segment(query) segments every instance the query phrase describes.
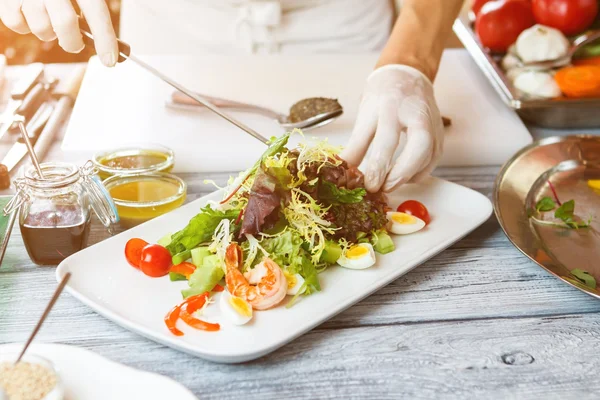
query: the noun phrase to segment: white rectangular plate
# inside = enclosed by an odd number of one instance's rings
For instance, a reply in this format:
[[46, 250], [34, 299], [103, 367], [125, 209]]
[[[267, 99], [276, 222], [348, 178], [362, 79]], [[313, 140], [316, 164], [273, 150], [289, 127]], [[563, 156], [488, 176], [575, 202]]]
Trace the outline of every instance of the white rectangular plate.
[[234, 326], [220, 315], [218, 306], [208, 307], [203, 319], [222, 324], [219, 332], [198, 331], [179, 322], [178, 327], [186, 334], [181, 337], [174, 336], [167, 329], [163, 321], [165, 314], [182, 300], [179, 290], [187, 286], [187, 282], [171, 282], [168, 277], [150, 278], [128, 265], [124, 257], [124, 246], [130, 238], [139, 237], [150, 242], [183, 228], [208, 200], [217, 200], [221, 194], [215, 193], [190, 203], [172, 212], [129, 230], [79, 252], [63, 261], [57, 268], [56, 275], [58, 281], [68, 272], [73, 273], [67, 289], [71, 294], [105, 317], [128, 329], [166, 345], [212, 361], [230, 363], [252, 360], [275, 350], [330, 318], [401, 276], [456, 242], [488, 219], [492, 211], [491, 202], [481, 194], [456, 184], [431, 177], [425, 184], [406, 185], [389, 197], [389, 205], [396, 208], [400, 202], [409, 199], [419, 200], [427, 206], [433, 219], [424, 230], [411, 235], [394, 237], [397, 250], [386, 255], [377, 255], [377, 265], [365, 270], [348, 270], [334, 265], [320, 275], [322, 291], [302, 299], [290, 309], [280, 306], [271, 310], [256, 312], [252, 321], [245, 326]]

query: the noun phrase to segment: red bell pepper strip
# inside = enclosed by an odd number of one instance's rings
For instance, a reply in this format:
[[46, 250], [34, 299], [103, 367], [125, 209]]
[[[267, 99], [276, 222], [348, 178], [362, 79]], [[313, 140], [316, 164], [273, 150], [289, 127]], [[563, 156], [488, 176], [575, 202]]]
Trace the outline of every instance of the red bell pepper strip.
[[218, 284], [212, 289], [212, 292], [222, 292], [224, 291], [224, 287]]
[[171, 309], [164, 319], [168, 329], [176, 336], [184, 336], [183, 332], [176, 328], [176, 321], [180, 318], [187, 324], [192, 327], [197, 329], [209, 331], [216, 331], [220, 330], [220, 325], [215, 323], [208, 323], [192, 316], [192, 314], [204, 306], [210, 294], [208, 291], [202, 294], [189, 297], [180, 304]]
[[184, 336], [183, 332], [176, 328], [176, 323], [179, 318], [181, 311], [181, 306], [177, 305], [170, 310], [165, 317], [164, 320], [170, 332], [177, 336]]
[[170, 272], [177, 273], [183, 275], [187, 278], [189, 279], [189, 276], [195, 271], [196, 267], [194, 264], [187, 262], [182, 262], [182, 263], [175, 265], [174, 265], [170, 268]]
[[206, 301], [210, 294], [208, 291], [204, 293], [196, 296], [192, 296], [185, 300], [183, 304], [182, 304], [180, 317], [185, 323], [194, 328], [202, 330], [211, 331], [217, 331], [220, 329], [220, 325], [215, 323], [209, 323], [196, 318], [191, 315], [199, 310], [205, 305]]

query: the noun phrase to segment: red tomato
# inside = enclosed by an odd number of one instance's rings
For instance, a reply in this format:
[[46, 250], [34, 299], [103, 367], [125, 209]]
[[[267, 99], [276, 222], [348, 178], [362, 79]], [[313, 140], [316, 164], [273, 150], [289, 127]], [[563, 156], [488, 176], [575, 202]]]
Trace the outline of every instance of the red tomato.
[[149, 244], [143, 248], [141, 254], [140, 269], [145, 274], [152, 277], [160, 277], [168, 274], [172, 263], [172, 258], [170, 252], [163, 246], [156, 244]]
[[485, 3], [489, 2], [491, 0], [475, 0], [473, 4], [471, 9], [475, 16], [477, 16], [479, 12]]
[[535, 22], [530, 1], [526, 0], [496, 0], [485, 3], [476, 18], [475, 29], [478, 37], [484, 47], [496, 52], [506, 52], [509, 47], [515, 42], [522, 31], [534, 25]]
[[597, 0], [533, 0], [532, 3], [534, 17], [538, 23], [559, 29], [566, 35], [574, 35], [583, 31], [591, 25], [595, 19], [598, 12], [598, 5]]
[[426, 207], [421, 203], [415, 200], [407, 200], [398, 206], [397, 211], [412, 215], [424, 221], [426, 225], [431, 221], [430, 216], [428, 211]]
[[140, 238], [134, 238], [129, 240], [126, 244], [125, 249], [125, 256], [128, 263], [132, 266], [139, 269], [140, 268], [141, 254], [142, 250], [148, 243]]

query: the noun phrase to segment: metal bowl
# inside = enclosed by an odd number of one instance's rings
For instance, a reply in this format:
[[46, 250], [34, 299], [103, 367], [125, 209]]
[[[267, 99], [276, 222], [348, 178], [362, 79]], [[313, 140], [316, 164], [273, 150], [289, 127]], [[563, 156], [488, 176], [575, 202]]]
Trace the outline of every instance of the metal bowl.
[[467, 12], [463, 12], [455, 22], [452, 28], [477, 65], [505, 103], [514, 110], [525, 120], [542, 127], [555, 128], [595, 128], [600, 127], [600, 98], [582, 99], [570, 99], [566, 98], [550, 99], [537, 99], [529, 97], [515, 88], [506, 76], [498, 63], [499, 57], [492, 54], [482, 46], [472, 27], [472, 19]]
[[[494, 192], [494, 209], [500, 225], [511, 242], [524, 254], [540, 266], [566, 283], [579, 289], [595, 297], [600, 298], [600, 227], [600, 192], [589, 187], [588, 181], [600, 179], [600, 137], [584, 135], [545, 138], [524, 148], [503, 166], [495, 183]], [[575, 214], [586, 220], [592, 216], [590, 228], [570, 229], [547, 225], [536, 221], [531, 216], [537, 202], [544, 197], [554, 197], [549, 181], [552, 185], [561, 201], [575, 200]], [[599, 287], [593, 288], [584, 284], [571, 272], [576, 269], [586, 271], [596, 279]], [[550, 222], [553, 218], [553, 212], [537, 214], [540, 219]]]

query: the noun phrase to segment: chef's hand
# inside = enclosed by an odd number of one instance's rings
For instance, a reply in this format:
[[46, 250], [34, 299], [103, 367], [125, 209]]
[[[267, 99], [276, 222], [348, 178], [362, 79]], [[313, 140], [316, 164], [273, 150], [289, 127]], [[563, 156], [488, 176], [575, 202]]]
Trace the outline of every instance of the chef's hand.
[[[23, 34], [31, 32], [43, 41], [52, 41], [58, 37], [59, 45], [66, 51], [72, 53], [78, 53], [85, 47], [79, 28], [78, 16], [70, 0], [0, 0], [0, 19], [10, 29], [18, 33]], [[85, 16], [94, 37], [96, 50], [103, 64], [107, 66], [114, 66], [118, 58], [118, 48], [115, 33], [111, 22], [109, 10], [105, 0], [77, 0], [78, 5]]]
[[[350, 141], [340, 156], [351, 164], [358, 165], [365, 159], [365, 184], [368, 191], [375, 192], [381, 188], [385, 191], [390, 191], [407, 182], [415, 182], [429, 176], [439, 161], [443, 148], [443, 124], [435, 99], [431, 81], [422, 73], [415, 68], [404, 65], [392, 64], [378, 68], [369, 76], [360, 106], [355, 126]], [[369, 146], [371, 150], [365, 158]]]

